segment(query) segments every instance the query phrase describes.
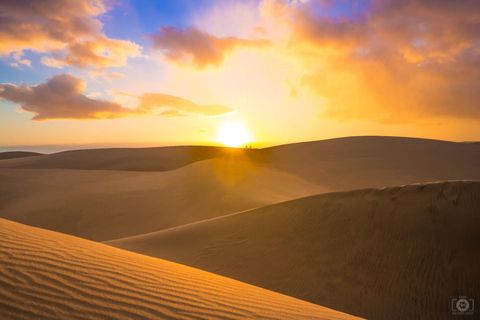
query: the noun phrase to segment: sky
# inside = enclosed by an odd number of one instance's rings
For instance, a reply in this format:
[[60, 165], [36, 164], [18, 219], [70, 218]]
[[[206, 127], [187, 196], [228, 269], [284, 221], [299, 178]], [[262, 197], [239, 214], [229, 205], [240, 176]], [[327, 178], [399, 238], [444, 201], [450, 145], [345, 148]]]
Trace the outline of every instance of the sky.
[[379, 135], [417, 137], [456, 141], [479, 141], [480, 130], [480, 0], [422, 0], [245, 0], [161, 0], [43, 0], [0, 0], [0, 150], [46, 148], [53, 150], [90, 146], [222, 145], [226, 144], [225, 135], [236, 135], [237, 140], [259, 147], [284, 143], [363, 135]]

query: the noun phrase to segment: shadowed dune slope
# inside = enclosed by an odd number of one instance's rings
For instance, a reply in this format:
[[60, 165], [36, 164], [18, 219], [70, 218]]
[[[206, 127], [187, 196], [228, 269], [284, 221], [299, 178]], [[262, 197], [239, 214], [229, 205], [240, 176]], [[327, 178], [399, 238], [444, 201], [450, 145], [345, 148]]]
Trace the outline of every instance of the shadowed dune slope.
[[174, 170], [162, 172], [133, 172], [86, 170], [37, 169], [0, 169], [0, 217], [10, 220], [97, 241], [103, 241], [141, 234], [160, 230], [265, 205], [329, 191], [286, 172], [235, 159], [222, 158], [202, 161]]
[[0, 219], [0, 318], [5, 319], [340, 319], [359, 319], [351, 316], [286, 296], [185, 266], [128, 252], [93, 242]]
[[39, 156], [43, 154], [39, 153], [31, 152], [17, 151], [11, 151], [7, 152], [0, 152], [0, 160], [9, 159], [14, 159], [30, 157], [35, 156]]
[[480, 287], [480, 182], [459, 181], [412, 185], [381, 189], [369, 189], [318, 195], [144, 235], [107, 242], [113, 246], [173, 261], [205, 270], [351, 314], [373, 319], [449, 319], [451, 315], [451, 299], [464, 295], [477, 300]]
[[143, 148], [124, 148], [102, 149], [76, 150], [44, 155], [40, 157], [5, 160], [0, 161], [0, 168], [55, 169], [109, 170], [136, 171], [163, 171], [175, 169], [197, 161], [214, 158], [219, 156], [228, 149], [224, 148], [201, 146], [177, 146], [175, 147]]

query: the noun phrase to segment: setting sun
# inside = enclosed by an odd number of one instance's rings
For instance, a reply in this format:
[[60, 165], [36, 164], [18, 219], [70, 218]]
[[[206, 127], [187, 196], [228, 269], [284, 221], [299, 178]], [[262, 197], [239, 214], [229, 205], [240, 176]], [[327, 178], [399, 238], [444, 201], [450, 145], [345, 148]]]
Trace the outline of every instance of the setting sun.
[[217, 141], [229, 147], [239, 147], [246, 143], [251, 141], [252, 139], [248, 129], [245, 125], [239, 122], [223, 122], [220, 126], [217, 137]]

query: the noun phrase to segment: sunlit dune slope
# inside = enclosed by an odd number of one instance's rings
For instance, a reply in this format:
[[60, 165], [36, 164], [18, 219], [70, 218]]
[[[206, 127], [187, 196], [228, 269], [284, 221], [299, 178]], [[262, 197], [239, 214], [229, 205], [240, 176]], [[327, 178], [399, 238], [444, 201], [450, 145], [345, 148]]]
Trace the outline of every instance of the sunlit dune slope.
[[342, 191], [365, 188], [378, 188], [416, 183], [452, 180], [465, 180], [480, 179], [480, 145], [414, 138], [394, 137], [351, 137], [292, 144], [263, 149], [256, 156], [256, 161], [277, 168], [281, 169], [320, 184], [326, 188], [337, 191]]
[[0, 219], [0, 319], [213, 319], [359, 319], [351, 316], [286, 296], [185, 266], [124, 251], [93, 242]]
[[477, 300], [480, 283], [480, 182], [457, 181], [414, 185], [381, 189], [369, 189], [318, 195], [149, 234], [107, 242], [110, 245], [199, 268], [351, 314], [373, 319], [451, 319], [451, 300], [463, 294]]
[[98, 241], [108, 240], [151, 232], [278, 202], [323, 192], [328, 190], [289, 173], [260, 166], [243, 159], [239, 160], [235, 157], [231, 159], [221, 158], [202, 161], [174, 170], [163, 172], [124, 172], [116, 171], [40, 169], [0, 169], [0, 217], [26, 224]]
[[43, 154], [33, 152], [15, 151], [10, 151], [8, 152], [0, 152], [0, 160], [9, 159], [28, 158], [26, 157], [39, 156]]

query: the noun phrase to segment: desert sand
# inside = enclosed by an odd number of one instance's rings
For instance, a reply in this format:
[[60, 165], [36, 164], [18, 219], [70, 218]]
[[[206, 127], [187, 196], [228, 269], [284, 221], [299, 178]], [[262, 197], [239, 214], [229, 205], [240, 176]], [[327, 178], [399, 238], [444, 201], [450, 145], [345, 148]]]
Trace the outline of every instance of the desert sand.
[[[271, 318], [336, 317], [310, 303], [290, 308], [303, 300], [353, 315], [373, 319], [447, 319], [451, 316], [450, 301], [460, 295], [475, 296], [479, 289], [480, 247], [480, 145], [433, 140], [389, 137], [351, 137], [257, 149], [239, 149], [208, 147], [181, 147], [83, 150], [0, 160], [0, 218], [80, 237], [76, 238], [3, 220], [2, 256], [1, 282], [11, 289], [2, 291], [6, 317], [31, 318], [38, 314], [53, 318], [79, 312], [98, 317], [149, 317], [153, 314], [184, 318], [260, 318], [264, 315]], [[262, 291], [258, 294], [229, 285], [222, 295], [214, 293], [222, 280]], [[104, 245], [97, 242], [151, 256], [147, 257]], [[203, 294], [210, 295], [207, 305], [200, 303]], [[257, 287], [288, 295], [293, 299]], [[213, 275], [190, 267], [218, 274]], [[187, 266], [163, 261], [170, 260]]]
[[447, 319], [450, 311], [449, 301], [460, 293], [474, 297], [480, 286], [480, 231], [480, 182], [457, 181], [379, 189], [369, 189], [319, 195], [264, 207], [249, 211], [144, 235], [107, 242], [111, 245], [188, 265], [348, 313], [371, 319]]
[[66, 151], [42, 156], [42, 157], [26, 159], [18, 159], [2, 162], [0, 167], [21, 168], [38, 168], [45, 169], [50, 168], [73, 169], [96, 170], [150, 171], [162, 171], [174, 169], [198, 161], [217, 157], [222, 154], [223, 148], [200, 146], [180, 146], [178, 147], [144, 148], [128, 148], [94, 149]]
[[132, 253], [89, 241], [0, 219], [0, 236], [2, 240], [0, 248], [0, 318], [5, 319], [254, 319], [360, 319], [352, 316], [216, 275], [177, 264]]
[[261, 149], [238, 149], [215, 147], [191, 146], [148, 148], [74, 150], [36, 157], [0, 161], [0, 168], [37, 169], [73, 169], [96, 170], [147, 171], [164, 171], [179, 168], [198, 161], [220, 158], [233, 162], [254, 162], [263, 166], [274, 167], [305, 177], [332, 189], [332, 191], [347, 190], [371, 187], [376, 188], [406, 184], [444, 180], [479, 179], [478, 164], [480, 160], [480, 145], [476, 143], [459, 143], [437, 140], [397, 137], [362, 136], [341, 138], [284, 145]]
[[[480, 179], [480, 146], [476, 145], [432, 140], [388, 137], [352, 137], [281, 146], [264, 149], [238, 149], [207, 147], [167, 147], [163, 148], [82, 150], [27, 158], [0, 160], [0, 188], [0, 217], [97, 241], [105, 241], [152, 232], [275, 203], [321, 193], [366, 188], [377, 188], [407, 184], [447, 180]], [[124, 172], [131, 171], [150, 171], [146, 172]]]
[[334, 191], [342, 191], [366, 188], [378, 188], [398, 186], [408, 184], [453, 180], [465, 180], [480, 179], [480, 145], [468, 143], [459, 143], [435, 140], [397, 137], [365, 137], [350, 137], [284, 145], [263, 149], [259, 161], [281, 169], [317, 183]]
[[247, 162], [239, 162], [223, 159], [213, 159], [194, 163], [176, 170], [161, 172], [134, 172], [87, 170], [43, 169], [0, 169], [0, 217], [34, 226], [40, 227], [97, 241], [109, 240], [151, 232], [278, 202], [323, 192], [329, 190], [289, 173]]

